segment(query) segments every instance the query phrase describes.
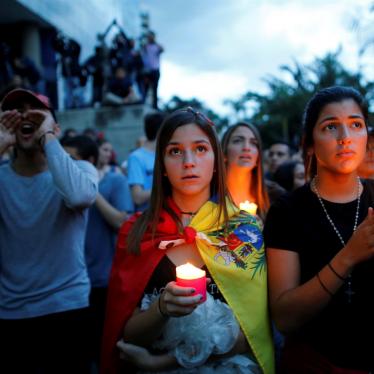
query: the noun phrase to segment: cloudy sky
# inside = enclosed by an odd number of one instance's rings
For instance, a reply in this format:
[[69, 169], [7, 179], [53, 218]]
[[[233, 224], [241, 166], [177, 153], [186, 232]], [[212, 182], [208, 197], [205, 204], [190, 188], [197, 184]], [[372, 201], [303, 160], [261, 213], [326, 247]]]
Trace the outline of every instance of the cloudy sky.
[[[142, 8], [150, 13], [150, 27], [156, 31], [158, 40], [165, 48], [162, 60], [160, 87], [160, 95], [163, 100], [167, 100], [173, 95], [188, 98], [196, 97], [221, 114], [229, 113], [229, 107], [222, 104], [224, 99], [236, 99], [248, 90], [267, 92], [263, 78], [269, 75], [282, 76], [278, 66], [285, 64], [292, 64], [293, 60], [307, 64], [331, 51], [336, 51], [338, 47], [342, 47], [342, 62], [348, 68], [356, 71], [360, 62], [367, 76], [374, 80], [374, 69], [367, 63], [373, 59], [373, 51], [367, 52], [359, 62], [357, 47], [360, 41], [367, 37], [373, 15], [368, 12], [373, 0], [248, 0], [141, 0]], [[352, 25], [357, 18], [361, 18], [361, 27], [353, 32]]]

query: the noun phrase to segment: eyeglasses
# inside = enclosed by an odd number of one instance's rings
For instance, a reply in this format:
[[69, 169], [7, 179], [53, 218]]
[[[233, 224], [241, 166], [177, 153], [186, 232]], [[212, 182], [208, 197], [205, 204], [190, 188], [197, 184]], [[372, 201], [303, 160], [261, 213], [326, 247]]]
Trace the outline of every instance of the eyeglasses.
[[198, 111], [196, 111], [191, 107], [190, 106], [186, 108], [185, 111], [192, 113], [195, 117], [199, 117], [201, 118], [210, 125], [210, 126], [215, 127], [215, 125], [207, 116], [202, 113]]

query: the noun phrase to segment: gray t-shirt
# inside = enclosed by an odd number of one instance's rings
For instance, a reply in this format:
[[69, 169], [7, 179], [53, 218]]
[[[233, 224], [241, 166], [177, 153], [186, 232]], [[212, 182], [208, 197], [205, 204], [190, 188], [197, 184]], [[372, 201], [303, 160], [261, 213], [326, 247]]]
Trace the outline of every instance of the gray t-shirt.
[[30, 177], [25, 177], [16, 173], [9, 164], [0, 167], [0, 319], [17, 319], [34, 317], [88, 306], [88, 297], [90, 288], [84, 256], [84, 241], [87, 218], [87, 207], [94, 202], [97, 192], [97, 170], [86, 161], [74, 161], [62, 148], [57, 140], [46, 143], [45, 150], [49, 170]]

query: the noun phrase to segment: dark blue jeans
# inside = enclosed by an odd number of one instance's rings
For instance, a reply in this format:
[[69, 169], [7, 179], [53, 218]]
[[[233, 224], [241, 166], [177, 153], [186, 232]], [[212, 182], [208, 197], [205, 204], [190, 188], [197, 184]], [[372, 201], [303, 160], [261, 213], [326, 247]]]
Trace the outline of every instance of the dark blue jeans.
[[154, 109], [158, 109], [158, 85], [160, 77], [160, 71], [158, 70], [153, 70], [145, 74], [145, 86], [144, 84], [145, 94], [144, 92], [145, 98], [146, 98], [149, 89], [151, 89], [152, 95], [152, 106]]

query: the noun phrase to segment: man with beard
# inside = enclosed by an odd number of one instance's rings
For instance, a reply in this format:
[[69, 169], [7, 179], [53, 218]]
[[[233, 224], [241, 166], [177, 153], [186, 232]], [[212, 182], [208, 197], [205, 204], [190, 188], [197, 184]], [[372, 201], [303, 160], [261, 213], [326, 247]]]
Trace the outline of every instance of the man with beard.
[[10, 367], [13, 373], [88, 373], [85, 339], [87, 335], [85, 327], [90, 285], [84, 258], [84, 240], [87, 217], [87, 208], [95, 201], [97, 190], [97, 174], [95, 168], [87, 161], [74, 161], [63, 149], [57, 139], [60, 130], [48, 98], [23, 89], [18, 89], [10, 92], [2, 101], [0, 119], [0, 155], [10, 146], [14, 144], [15, 151], [14, 160], [0, 168], [0, 350], [2, 355], [0, 371], [5, 373]]

